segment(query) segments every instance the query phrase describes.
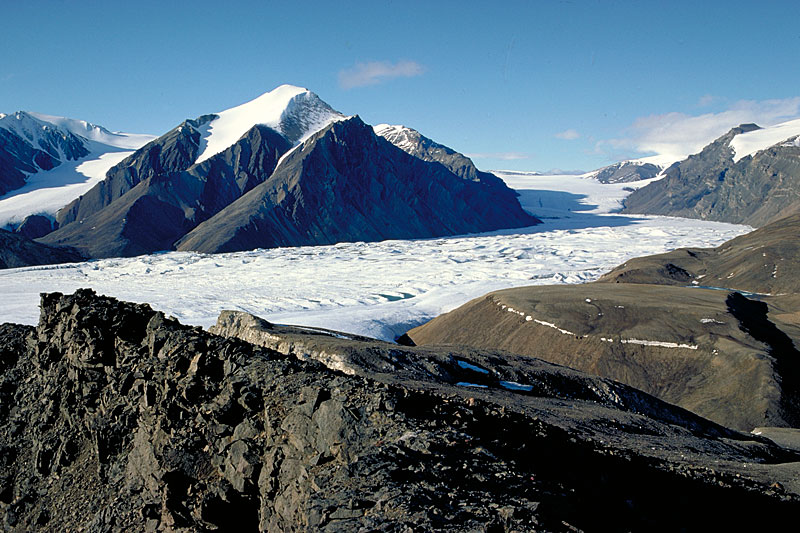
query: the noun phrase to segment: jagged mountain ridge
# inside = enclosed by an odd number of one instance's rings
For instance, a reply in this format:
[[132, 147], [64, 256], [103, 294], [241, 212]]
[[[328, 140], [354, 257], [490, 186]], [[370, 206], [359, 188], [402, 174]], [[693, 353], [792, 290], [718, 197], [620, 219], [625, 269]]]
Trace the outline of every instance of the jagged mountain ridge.
[[439, 163], [455, 174], [463, 179], [495, 183], [502, 181], [491, 173], [479, 171], [468, 157], [446, 146], [440, 144], [424, 136], [419, 132], [406, 126], [381, 124], [372, 127], [376, 134], [384, 138], [407, 153], [425, 161]]
[[[173, 243], [198, 224], [212, 216], [272, 173], [280, 156], [290, 148], [289, 141], [267, 126], [255, 126], [231, 147], [198, 164], [182, 169], [197, 157], [199, 132], [188, 122], [133, 155], [133, 166], [119, 165], [112, 170], [106, 180], [97, 186], [92, 195], [86, 195], [71, 209], [78, 215], [83, 207], [90, 206], [82, 212], [86, 217], [65, 225], [40, 239], [44, 243], [77, 248], [92, 257], [134, 256], [172, 248]], [[145, 179], [136, 181], [143, 174]], [[97, 203], [86, 204], [97, 199]]]
[[190, 232], [176, 244], [177, 249], [217, 253], [267, 247], [329, 244], [345, 241], [421, 238], [532, 225], [540, 222], [522, 210], [513, 191], [497, 178], [487, 180], [462, 178], [449, 171], [446, 165], [414, 157], [380, 137], [357, 117], [333, 123], [284, 157], [271, 177], [228, 207]]
[[[790, 135], [800, 127], [784, 127], [800, 122], [792, 121], [763, 130], [754, 124], [744, 124], [731, 130], [704, 148], [701, 152], [671, 166], [664, 173], [664, 178], [632, 193], [624, 202], [623, 213], [654, 214], [704, 219], [761, 226], [800, 211], [800, 147], [797, 133], [774, 144], [768, 145], [745, 141], [754, 137], [772, 142], [771, 131], [776, 130], [779, 138], [782, 134]], [[740, 142], [740, 154], [735, 147]]]

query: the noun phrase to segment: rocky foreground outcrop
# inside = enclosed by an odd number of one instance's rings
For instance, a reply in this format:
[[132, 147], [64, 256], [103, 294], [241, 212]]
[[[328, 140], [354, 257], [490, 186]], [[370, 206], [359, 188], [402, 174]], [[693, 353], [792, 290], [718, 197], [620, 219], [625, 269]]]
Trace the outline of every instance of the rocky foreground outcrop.
[[[146, 305], [127, 304], [83, 290], [72, 295], [44, 294], [39, 326], [0, 325], [0, 517], [8, 531], [207, 531], [228, 529], [274, 531], [515, 531], [720, 529], [782, 523], [800, 512], [799, 454], [760, 437], [736, 433], [623, 385], [533, 359], [495, 352], [408, 348], [308, 330], [284, 331], [264, 322], [229, 314], [221, 319], [218, 332], [259, 340], [271, 335], [285, 353], [179, 324]], [[321, 345], [331, 358], [319, 357]]]

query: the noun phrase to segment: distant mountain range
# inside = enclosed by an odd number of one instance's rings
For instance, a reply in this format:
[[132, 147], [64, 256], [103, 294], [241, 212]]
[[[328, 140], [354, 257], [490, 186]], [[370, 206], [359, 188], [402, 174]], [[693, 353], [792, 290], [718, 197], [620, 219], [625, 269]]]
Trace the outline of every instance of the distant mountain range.
[[[15, 228], [50, 245], [73, 247], [88, 257], [128, 256], [173, 249], [218, 252], [276, 246], [327, 244], [343, 241], [430, 237], [534, 225], [540, 221], [522, 210], [515, 194], [495, 175], [478, 171], [468, 158], [409, 129], [395, 126], [392, 131], [405, 137], [381, 137], [357, 117], [345, 117], [306, 89], [284, 85], [236, 108], [188, 120], [105, 168], [103, 178], [74, 200], [65, 197], [50, 226], [50, 214], [31, 211], [32, 218], [17, 217]], [[31, 124], [23, 131], [56, 131], [50, 136], [16, 135], [16, 155], [8, 166], [21, 169], [9, 178], [9, 188], [24, 186], [26, 176], [49, 169], [63, 160], [76, 160], [92, 153], [89, 138], [72, 132], [77, 121], [62, 119], [48, 126], [20, 112]], [[102, 140], [117, 135], [88, 124], [86, 130]]]

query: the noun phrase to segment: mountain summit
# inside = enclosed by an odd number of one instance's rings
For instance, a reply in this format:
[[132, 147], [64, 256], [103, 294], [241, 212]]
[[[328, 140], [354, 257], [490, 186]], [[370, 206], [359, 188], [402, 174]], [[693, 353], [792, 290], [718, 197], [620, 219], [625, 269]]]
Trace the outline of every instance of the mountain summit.
[[316, 94], [304, 88], [290, 85], [281, 85], [275, 89], [239, 106], [215, 114], [214, 118], [201, 129], [200, 150], [196, 163], [200, 163], [231, 146], [249, 130], [256, 125], [267, 126], [281, 134], [292, 144], [296, 144], [334, 121], [346, 118], [319, 98]]

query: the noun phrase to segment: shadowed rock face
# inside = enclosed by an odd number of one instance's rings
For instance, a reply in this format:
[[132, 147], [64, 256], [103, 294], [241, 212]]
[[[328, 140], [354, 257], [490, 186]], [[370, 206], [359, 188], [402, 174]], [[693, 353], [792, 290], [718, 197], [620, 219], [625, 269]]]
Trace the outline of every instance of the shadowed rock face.
[[53, 231], [53, 220], [47, 216], [41, 215], [30, 215], [25, 218], [21, 224], [14, 229], [14, 232], [29, 239], [35, 239], [43, 236]]
[[21, 235], [11, 233], [0, 229], [0, 269], [60, 263], [77, 262], [86, 259], [74, 249], [49, 246], [30, 240]]
[[59, 210], [57, 217], [58, 226], [64, 226], [76, 221], [82, 221], [100, 211], [140, 183], [155, 176], [176, 174], [189, 168], [197, 158], [200, 138], [199, 128], [217, 116], [205, 115], [193, 120], [187, 120], [179, 126], [142, 147], [110, 169], [103, 180], [86, 193]]
[[285, 246], [320, 245], [349, 241], [376, 241], [388, 239], [424, 238], [527, 226], [541, 222], [522, 210], [514, 192], [494, 176], [475, 180], [457, 176], [441, 163], [426, 161], [410, 155], [378, 136], [356, 116], [330, 125], [287, 155], [269, 179], [193, 230], [176, 244], [177, 249], [213, 253]]
[[196, 157], [199, 132], [187, 126], [188, 121], [184, 125], [132, 155], [127, 167], [124, 162], [112, 169], [107, 179], [66, 209], [79, 217], [86, 212], [86, 217], [64, 226], [42, 238], [45, 243], [72, 246], [92, 257], [134, 256], [173, 248], [173, 243], [202, 221], [207, 219], [262, 181], [272, 173], [279, 158], [291, 147], [284, 137], [266, 126], [255, 126], [231, 147], [201, 163], [182, 168]]
[[[178, 324], [147, 307], [104, 298], [85, 290], [71, 296], [43, 295], [39, 327], [0, 325], [0, 515], [7, 530], [195, 530], [330, 531], [484, 530], [513, 531], [583, 529], [698, 529], [779, 523], [797, 513], [800, 497], [791, 464], [800, 456], [762, 439], [729, 431], [618, 384], [545, 363], [472, 351], [393, 349], [393, 345], [327, 336], [330, 350], [346, 351], [355, 371], [349, 375], [295, 353], [285, 354]], [[538, 385], [529, 391], [497, 387], [497, 378], [512, 376]], [[231, 334], [254, 326], [230, 316], [220, 324]], [[454, 380], [486, 383], [486, 388], [459, 386]], [[728, 512], [732, 506], [749, 510], [745, 516]]]
[[761, 226], [800, 211], [800, 147], [793, 145], [778, 145], [733, 162], [734, 151], [729, 144], [735, 135], [759, 128], [751, 123], [735, 128], [706, 147], [701, 152], [673, 165], [665, 171], [665, 178], [633, 192], [625, 201], [622, 213], [641, 213], [688, 217]]

